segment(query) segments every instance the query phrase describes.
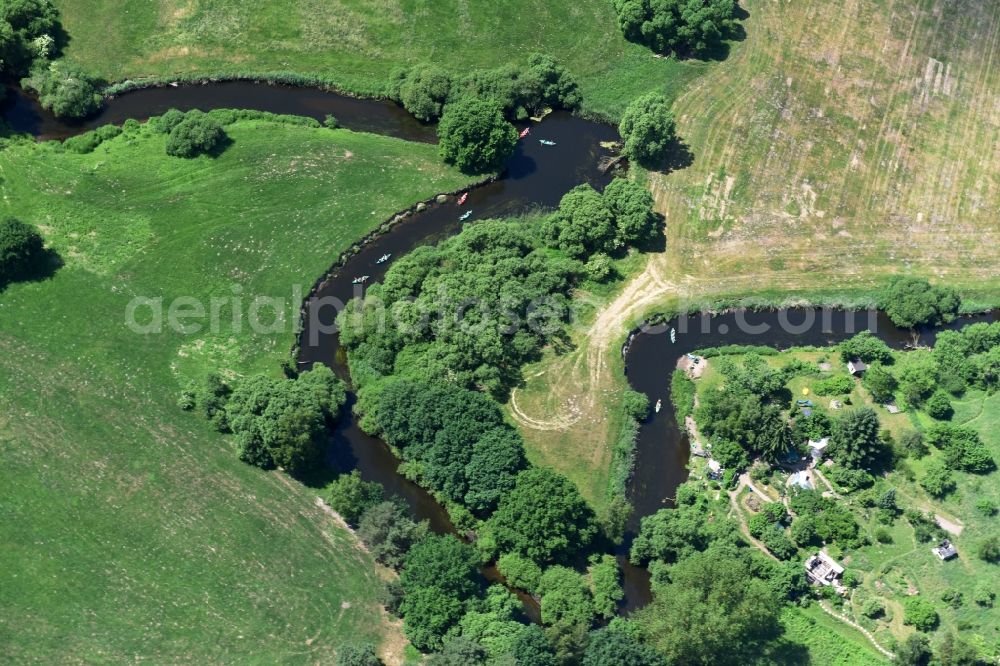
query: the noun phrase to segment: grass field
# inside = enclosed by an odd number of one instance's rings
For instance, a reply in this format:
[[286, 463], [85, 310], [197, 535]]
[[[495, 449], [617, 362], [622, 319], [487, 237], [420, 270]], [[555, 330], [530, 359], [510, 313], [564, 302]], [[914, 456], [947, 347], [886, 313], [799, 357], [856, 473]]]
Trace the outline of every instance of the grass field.
[[575, 479], [590, 477], [608, 458], [624, 378], [614, 358], [628, 327], [650, 313], [724, 304], [864, 303], [890, 273], [910, 272], [958, 287], [969, 305], [1000, 305], [1000, 227], [996, 224], [1000, 187], [1000, 112], [996, 92], [1000, 87], [1000, 4], [919, 0], [852, 2], [745, 2], [747, 39], [735, 46], [729, 58], [684, 87], [674, 105], [679, 131], [694, 155], [691, 166], [668, 174], [648, 174], [658, 208], [667, 219], [667, 247], [578, 329], [574, 354], [551, 357], [525, 373], [532, 378], [517, 397], [522, 429], [535, 453]]
[[890, 663], [867, 642], [861, 634], [826, 614], [815, 603], [806, 608], [788, 606], [782, 611], [781, 624], [784, 629], [783, 639], [794, 646], [787, 654], [795, 655], [787, 661], [791, 664], [808, 664], [818, 666], [867, 666]]
[[224, 74], [286, 71], [327, 78], [345, 90], [366, 94], [381, 94], [390, 71], [397, 66], [433, 62], [457, 74], [510, 62], [525, 62], [532, 51], [551, 54], [565, 64], [581, 83], [585, 110], [616, 117], [636, 95], [656, 88], [675, 96], [684, 84], [713, 65], [654, 58], [649, 49], [626, 42], [620, 33], [612, 5], [608, 0], [585, 0], [563, 3], [523, 0], [503, 3], [450, 0], [419, 2], [412, 0], [339, 0], [332, 2], [265, 3], [236, 0], [56, 0], [72, 40], [67, 56], [112, 81], [148, 76], [171, 76], [183, 73]]
[[4, 517], [0, 527], [0, 643], [8, 660], [56, 663], [65, 661], [203, 663], [244, 661], [330, 663], [337, 645], [352, 641], [376, 641], [396, 664], [405, 644], [397, 627], [389, 626], [375, 597], [380, 588], [372, 559], [314, 503], [315, 493], [277, 473], [265, 473], [240, 463], [231, 449], [200, 417], [180, 411], [175, 402], [183, 381], [218, 366], [233, 374], [259, 370], [276, 371], [292, 345], [291, 329], [270, 336], [243, 333], [138, 335], [125, 328], [125, 307], [134, 295], [205, 298], [242, 292], [290, 297], [293, 283], [308, 287], [348, 245], [401, 208], [467, 181], [439, 163], [434, 147], [367, 135], [244, 120], [228, 129], [233, 144], [218, 158], [176, 159], [163, 154], [164, 137], [139, 129], [109, 141], [87, 156], [60, 152], [50, 145], [19, 144], [0, 152], [2, 212], [39, 225], [65, 263], [49, 280], [9, 286], [0, 296], [0, 447], [4, 461], [0, 494]]

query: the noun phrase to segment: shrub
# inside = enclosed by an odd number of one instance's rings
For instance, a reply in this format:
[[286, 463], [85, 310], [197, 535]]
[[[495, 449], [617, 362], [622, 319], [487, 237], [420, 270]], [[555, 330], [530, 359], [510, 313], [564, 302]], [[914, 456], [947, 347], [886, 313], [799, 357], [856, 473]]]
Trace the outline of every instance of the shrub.
[[632, 101], [623, 114], [619, 129], [623, 141], [622, 154], [644, 166], [655, 167], [665, 161], [676, 138], [676, 127], [674, 118], [666, 98], [658, 93], [649, 93]]
[[922, 597], [914, 596], [904, 600], [904, 624], [913, 626], [922, 631], [929, 631], [935, 628], [939, 621], [939, 616], [932, 603]]
[[503, 116], [502, 109], [496, 101], [466, 98], [447, 106], [438, 128], [441, 154], [445, 161], [454, 164], [465, 173], [483, 173], [498, 170], [513, 153], [518, 137], [517, 131]]
[[869, 391], [876, 402], [881, 403], [888, 403], [894, 399], [894, 394], [898, 386], [898, 383], [894, 376], [887, 371], [879, 364], [874, 364], [865, 373], [862, 379], [862, 383]]
[[980, 582], [976, 587], [973, 593], [973, 600], [978, 605], [989, 608], [993, 607], [996, 593], [991, 585], [986, 582]]
[[845, 375], [837, 375], [831, 377], [825, 378], [814, 383], [813, 388], [813, 392], [817, 395], [824, 396], [850, 394], [854, 388], [854, 383], [853, 379]]
[[975, 505], [976, 510], [981, 514], [988, 517], [996, 515], [998, 512], [998, 505], [993, 499], [983, 497], [977, 500]]
[[212, 117], [196, 110], [187, 113], [182, 121], [176, 124], [169, 132], [166, 144], [166, 154], [173, 156], [188, 158], [211, 151], [222, 143], [226, 137], [220, 123]]
[[924, 442], [923, 434], [916, 430], [909, 430], [899, 437], [899, 441], [900, 449], [907, 455], [918, 459], [926, 455], [928, 451], [927, 445]]
[[923, 477], [920, 479], [919, 484], [929, 493], [933, 496], [939, 498], [944, 496], [955, 490], [956, 484], [953, 474], [943, 461], [939, 459], [935, 459], [928, 464]]
[[596, 282], [602, 282], [611, 277], [614, 271], [614, 266], [610, 257], [601, 251], [592, 255], [586, 264], [584, 269], [588, 278]]
[[0, 220], [0, 284], [23, 277], [31, 271], [42, 256], [44, 248], [44, 242], [41, 236], [34, 227], [11, 217]]
[[941, 390], [937, 390], [927, 401], [925, 405], [926, 412], [933, 418], [939, 420], [947, 420], [951, 418], [954, 412], [950, 401], [946, 393]]
[[348, 474], [342, 474], [327, 487], [326, 492], [328, 504], [343, 517], [348, 524], [356, 526], [362, 514], [368, 509], [380, 503], [383, 499], [384, 494], [381, 484], [362, 481], [359, 470], [355, 470]]
[[497, 561], [497, 569], [507, 580], [513, 586], [533, 593], [537, 588], [542, 572], [541, 568], [533, 561], [517, 553], [507, 553], [500, 556]]
[[889, 544], [893, 542], [893, 538], [891, 532], [887, 528], [883, 526], [878, 526], [874, 531], [874, 537], [879, 543], [884, 544]]
[[613, 0], [619, 24], [626, 39], [643, 44], [659, 53], [676, 53], [682, 55], [706, 56], [718, 48], [724, 39], [732, 35], [738, 26], [735, 0], [701, 0], [693, 2], [682, 0]]
[[866, 617], [874, 619], [884, 614], [884, 604], [880, 599], [872, 597], [864, 602], [861, 607], [861, 613]]
[[645, 394], [632, 390], [626, 390], [623, 395], [623, 408], [625, 415], [638, 421], [644, 421], [649, 416], [649, 402], [648, 398]]
[[991, 563], [996, 563], [1000, 562], [1000, 537], [993, 535], [986, 538], [979, 542], [975, 548], [975, 552], [977, 557], [982, 560]]
[[426, 522], [417, 523], [410, 519], [405, 510], [397, 504], [389, 501], [378, 504], [364, 511], [360, 518], [357, 532], [358, 536], [365, 544], [376, 560], [385, 565], [394, 568], [399, 567], [411, 545], [426, 536], [428, 530]]
[[72, 152], [80, 154], [85, 154], [93, 152], [96, 148], [104, 142], [121, 134], [123, 130], [117, 126], [109, 124], [96, 129], [68, 139], [63, 144], [64, 148]]
[[185, 119], [186, 114], [175, 108], [171, 108], [162, 115], [150, 121], [156, 129], [165, 134], [169, 134], [173, 129]]
[[434, 65], [421, 65], [405, 70], [396, 70], [390, 77], [390, 96], [418, 119], [425, 122], [434, 120], [441, 116], [444, 105], [448, 99], [451, 88], [451, 79], [444, 71]]
[[333, 129], [337, 129], [341, 127], [339, 120], [332, 114], [327, 114], [324, 119], [323, 124], [326, 128]]
[[913, 328], [926, 325], [933, 325], [951, 321], [955, 318], [961, 303], [959, 296], [952, 288], [940, 286], [933, 286], [923, 279], [905, 276], [894, 276], [882, 292], [879, 303], [894, 324], [902, 328]]
[[336, 666], [382, 666], [383, 663], [377, 655], [374, 646], [367, 644], [365, 645], [343, 645], [338, 648], [335, 662]]
[[72, 119], [83, 118], [97, 111], [103, 105], [103, 97], [97, 90], [97, 81], [79, 69], [62, 61], [48, 63], [42, 60], [32, 71], [30, 76], [22, 80], [22, 86], [38, 93], [40, 104], [58, 117]]
[[888, 345], [869, 331], [865, 330], [859, 333], [851, 338], [840, 343], [839, 347], [841, 358], [845, 363], [857, 358], [867, 363], [879, 362], [886, 364], [892, 363], [892, 352]]

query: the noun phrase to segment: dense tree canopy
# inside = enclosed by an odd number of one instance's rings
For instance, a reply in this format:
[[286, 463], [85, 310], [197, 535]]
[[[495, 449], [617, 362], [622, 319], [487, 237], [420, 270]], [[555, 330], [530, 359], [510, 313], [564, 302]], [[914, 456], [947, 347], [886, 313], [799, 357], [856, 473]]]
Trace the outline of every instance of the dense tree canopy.
[[476, 512], [487, 513], [494, 508], [502, 495], [513, 488], [515, 477], [527, 464], [520, 435], [504, 422], [498, 406], [486, 395], [450, 384], [397, 380], [383, 385], [369, 420], [386, 441], [399, 449], [404, 460], [418, 463], [425, 483], [452, 501], [465, 505]]
[[667, 158], [676, 139], [676, 127], [674, 118], [668, 102], [665, 97], [657, 93], [649, 93], [634, 100], [628, 105], [619, 125], [619, 131], [623, 141], [622, 154], [644, 166], [655, 168], [661, 165]]
[[579, 185], [563, 196], [558, 210], [547, 218], [543, 227], [545, 235], [550, 244], [560, 249], [571, 257], [582, 260], [596, 253], [618, 254], [627, 247], [646, 243], [659, 232], [659, 219], [652, 211], [653, 200], [649, 191], [639, 183], [625, 179], [615, 179], [601, 195], [588, 184]]
[[366, 509], [359, 520], [357, 534], [377, 561], [389, 567], [398, 568], [410, 547], [428, 534], [427, 522], [416, 523], [407, 514], [405, 509], [395, 502], [385, 501]]
[[597, 533], [594, 513], [569, 480], [553, 471], [543, 468], [531, 468], [519, 473], [514, 489], [502, 499], [497, 510], [489, 522], [489, 526], [501, 551], [520, 553], [538, 562], [560, 560], [586, 549]]
[[429, 535], [414, 545], [406, 555], [400, 577], [404, 598], [400, 606], [406, 635], [415, 646], [422, 650], [442, 648], [444, 635], [458, 623], [469, 608], [469, 601], [480, 595], [481, 585], [474, 550], [451, 535]]
[[50, 0], [0, 0], [0, 74], [7, 76], [22, 76], [31, 69], [32, 63], [44, 61], [55, 56], [65, 40], [65, 36], [60, 25], [58, 12]]
[[490, 100], [498, 104], [505, 116], [511, 119], [524, 119], [546, 107], [573, 109], [580, 103], [580, 97], [577, 85], [567, 71], [550, 56], [539, 54], [532, 54], [525, 65], [504, 64], [492, 69], [477, 69], [463, 75], [454, 77], [434, 65], [422, 65], [394, 70], [390, 76], [388, 96], [422, 121], [431, 121], [440, 117], [446, 104], [457, 102], [463, 99]]
[[433, 65], [419, 65], [408, 69], [400, 69], [393, 72], [390, 77], [390, 96], [418, 119], [426, 122], [434, 120], [441, 116], [442, 110], [449, 97], [452, 82], [446, 72]]
[[241, 459], [251, 464], [266, 468], [280, 466], [292, 474], [298, 474], [307, 470], [319, 460], [327, 433], [327, 425], [334, 420], [345, 399], [345, 386], [323, 365], [302, 374], [297, 380], [281, 380], [262, 375], [253, 376], [242, 381], [236, 387], [225, 408], [227, 424], [235, 435]]
[[103, 105], [103, 97], [98, 91], [98, 81], [78, 68], [61, 61], [50, 62], [42, 60], [31, 71], [30, 76], [22, 80], [23, 87], [36, 92], [43, 108], [51, 110], [54, 115], [61, 118], [76, 119], [84, 118], [98, 110]]
[[780, 632], [779, 616], [782, 600], [767, 582], [748, 574], [746, 558], [731, 553], [729, 549], [713, 550], [695, 553], [669, 568], [669, 582], [654, 589], [654, 601], [639, 613], [639, 620], [657, 651], [665, 657], [668, 664], [725, 666], [749, 663], [758, 653], [762, 644], [776, 637]]
[[707, 56], [719, 47], [723, 40], [732, 35], [737, 26], [735, 0], [613, 0], [622, 31], [628, 40], [646, 45], [658, 53], [675, 53], [681, 55]]
[[0, 284], [20, 278], [31, 270], [42, 256], [44, 248], [44, 242], [41, 236], [34, 227], [14, 218], [9, 217], [0, 220]]
[[713, 542], [720, 539], [730, 541], [736, 536], [736, 525], [722, 515], [717, 515], [703, 496], [692, 497], [689, 501], [680, 501], [679, 491], [677, 507], [670, 509], [661, 509], [654, 514], [642, 518], [640, 532], [633, 541], [630, 558], [635, 565], [642, 565], [654, 560], [672, 563], [706, 549]]
[[879, 436], [880, 426], [878, 415], [870, 408], [865, 407], [847, 412], [835, 420], [831, 442], [831, 456], [838, 462], [848, 467], [859, 468], [868, 466], [881, 453], [882, 443]]
[[942, 286], [933, 286], [925, 280], [916, 277], [894, 276], [880, 295], [880, 304], [894, 324], [903, 328], [912, 328], [952, 321], [955, 317], [961, 304], [960, 298], [953, 288]]
[[845, 363], [856, 359], [869, 363], [878, 362], [888, 364], [893, 362], [892, 352], [888, 345], [869, 331], [865, 330], [839, 344], [841, 358]]
[[504, 117], [500, 103], [488, 98], [465, 97], [446, 106], [438, 128], [441, 156], [449, 163], [453, 164], [466, 173], [480, 174], [499, 170], [513, 153], [518, 137], [518, 132]]
[[661, 666], [665, 660], [651, 647], [643, 643], [637, 636], [614, 627], [607, 627], [591, 632], [582, 662], [583, 666]]

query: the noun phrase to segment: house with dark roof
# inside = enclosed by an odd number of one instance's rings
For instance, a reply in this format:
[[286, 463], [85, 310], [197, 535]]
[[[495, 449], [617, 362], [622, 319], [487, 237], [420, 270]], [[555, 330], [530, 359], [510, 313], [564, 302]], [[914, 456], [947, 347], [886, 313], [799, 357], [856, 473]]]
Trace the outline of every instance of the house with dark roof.
[[846, 364], [851, 375], [859, 377], [867, 370], [868, 366], [864, 362], [859, 359], [852, 359]]
[[943, 562], [957, 556], [957, 550], [949, 540], [944, 540], [936, 547], [931, 549], [933, 553], [939, 557]]

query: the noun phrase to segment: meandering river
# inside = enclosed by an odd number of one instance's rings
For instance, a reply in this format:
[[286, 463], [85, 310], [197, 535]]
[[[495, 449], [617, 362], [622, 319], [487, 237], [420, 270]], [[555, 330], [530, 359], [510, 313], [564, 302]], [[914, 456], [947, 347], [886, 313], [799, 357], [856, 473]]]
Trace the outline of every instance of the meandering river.
[[[624, 555], [641, 518], [669, 505], [678, 485], [687, 478], [688, 439], [676, 422], [669, 394], [670, 376], [680, 355], [701, 349], [734, 343], [779, 347], [831, 345], [867, 328], [894, 347], [933, 343], [934, 330], [917, 337], [898, 329], [881, 313], [830, 311], [807, 309], [682, 317], [633, 335], [625, 356], [629, 384], [655, 402], [662, 399], [664, 408], [640, 426], [636, 470], [627, 492], [636, 510], [629, 526], [629, 538], [619, 554], [625, 571], [626, 613], [649, 602], [648, 576], [644, 570], [628, 565]], [[343, 303], [362, 292], [352, 278], [367, 274], [370, 282], [379, 280], [392, 261], [413, 248], [453, 235], [462, 227], [458, 215], [471, 209], [474, 219], [514, 215], [538, 208], [553, 208], [569, 188], [587, 182], [601, 189], [611, 178], [598, 169], [602, 142], [618, 139], [615, 128], [558, 112], [533, 125], [498, 180], [472, 190], [466, 204], [459, 209], [453, 196], [397, 223], [389, 232], [371, 242], [323, 281], [307, 300], [305, 326], [300, 341], [300, 366], [323, 362], [345, 376], [336, 333], [330, 330], [336, 311], [324, 303], [333, 298]], [[111, 99], [99, 115], [77, 124], [62, 123], [40, 109], [35, 99], [12, 89], [2, 106], [4, 118], [13, 129], [45, 139], [65, 138], [107, 123], [120, 123], [129, 118], [143, 120], [172, 108], [184, 109], [244, 108], [323, 119], [329, 113], [337, 117], [343, 127], [415, 141], [434, 142], [434, 127], [422, 124], [391, 102], [359, 99], [324, 91], [247, 82], [224, 82], [201, 85], [191, 84], [139, 90]], [[436, 532], [454, 532], [445, 510], [425, 491], [396, 472], [399, 462], [384, 443], [362, 432], [353, 418], [345, 417], [333, 435], [328, 462], [339, 469], [358, 468], [365, 479], [380, 482], [388, 491], [405, 499], [417, 519], [427, 519]], [[996, 312], [973, 318], [963, 318], [950, 327], [996, 318]], [[389, 253], [390, 261], [379, 265], [377, 258]], [[541, 146], [540, 138], [556, 142], [554, 146]], [[677, 329], [676, 342], [671, 342], [670, 328]]]

